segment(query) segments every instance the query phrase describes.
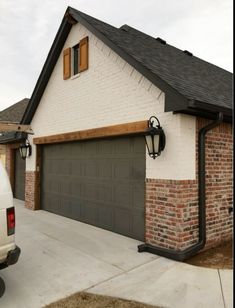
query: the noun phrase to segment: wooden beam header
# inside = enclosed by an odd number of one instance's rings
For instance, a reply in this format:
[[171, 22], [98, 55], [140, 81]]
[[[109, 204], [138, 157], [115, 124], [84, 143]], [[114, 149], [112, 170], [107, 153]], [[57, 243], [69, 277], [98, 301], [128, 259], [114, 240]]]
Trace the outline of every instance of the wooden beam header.
[[22, 132], [31, 133], [32, 135], [32, 131], [30, 125], [26, 125], [16, 124], [4, 122], [0, 122], [0, 132], [11, 132], [13, 131], [18, 132]]
[[33, 141], [34, 144], [48, 144], [68, 142], [74, 141], [85, 140], [100, 138], [105, 138], [110, 137], [121, 136], [144, 133], [148, 127], [148, 121], [148, 120], [135, 122], [116, 125], [110, 126], [79, 131], [66, 133], [47, 136], [34, 138]]

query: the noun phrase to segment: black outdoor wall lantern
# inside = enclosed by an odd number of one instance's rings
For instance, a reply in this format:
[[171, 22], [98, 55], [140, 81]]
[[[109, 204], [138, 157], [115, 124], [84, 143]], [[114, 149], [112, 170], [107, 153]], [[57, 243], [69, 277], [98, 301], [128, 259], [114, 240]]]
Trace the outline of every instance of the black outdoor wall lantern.
[[28, 157], [31, 156], [32, 152], [32, 148], [28, 140], [26, 139], [25, 143], [20, 145], [19, 149], [21, 158], [25, 160], [27, 156]]
[[155, 116], [151, 116], [149, 120], [148, 121], [148, 128], [145, 135], [145, 139], [148, 151], [149, 156], [153, 158], [154, 159], [159, 156], [164, 149], [166, 140], [165, 134], [161, 126], [159, 121]]

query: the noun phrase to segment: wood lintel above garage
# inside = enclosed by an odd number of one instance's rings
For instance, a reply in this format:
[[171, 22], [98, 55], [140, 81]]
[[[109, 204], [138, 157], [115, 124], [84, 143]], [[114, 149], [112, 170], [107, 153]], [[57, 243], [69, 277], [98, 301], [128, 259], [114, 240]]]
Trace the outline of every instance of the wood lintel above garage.
[[85, 140], [100, 138], [112, 137], [119, 136], [124, 136], [143, 133], [147, 130], [148, 126], [148, 120], [143, 120], [145, 121], [140, 121], [128, 123], [109, 126], [98, 128], [84, 130], [73, 132], [66, 133], [47, 136], [39, 137], [33, 139], [33, 143], [37, 145], [44, 144], [48, 144], [68, 142], [74, 141]]

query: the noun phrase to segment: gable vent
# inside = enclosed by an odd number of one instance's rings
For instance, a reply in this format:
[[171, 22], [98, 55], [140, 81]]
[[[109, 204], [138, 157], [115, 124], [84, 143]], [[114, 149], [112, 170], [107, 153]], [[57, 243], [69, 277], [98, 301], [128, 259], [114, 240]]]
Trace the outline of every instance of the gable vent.
[[182, 51], [187, 55], [191, 57], [194, 55], [190, 52], [186, 50]]
[[159, 37], [157, 37], [156, 40], [161, 43], [161, 44], [166, 45], [166, 41], [164, 40]]

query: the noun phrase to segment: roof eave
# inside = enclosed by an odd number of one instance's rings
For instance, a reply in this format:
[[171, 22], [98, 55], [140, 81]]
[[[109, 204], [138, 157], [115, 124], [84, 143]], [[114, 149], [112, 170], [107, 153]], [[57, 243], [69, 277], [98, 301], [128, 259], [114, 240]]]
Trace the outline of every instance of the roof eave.
[[43, 67], [40, 74], [35, 87], [31, 96], [29, 103], [21, 120], [21, 124], [30, 124], [42, 96], [49, 80], [62, 49], [72, 26], [74, 22], [71, 18], [68, 13], [69, 9], [67, 9], [60, 26], [47, 57], [47, 58]]
[[27, 137], [27, 133], [19, 132], [11, 132], [6, 134], [2, 136], [0, 136], [0, 144], [6, 144], [19, 142], [26, 139]]
[[224, 116], [224, 121], [230, 123], [232, 122], [232, 109], [220, 106], [210, 104], [195, 100], [188, 100], [188, 104], [186, 108], [179, 110], [173, 110], [174, 113], [182, 113], [197, 116], [206, 118], [211, 119], [215, 119], [218, 113], [222, 112]]

